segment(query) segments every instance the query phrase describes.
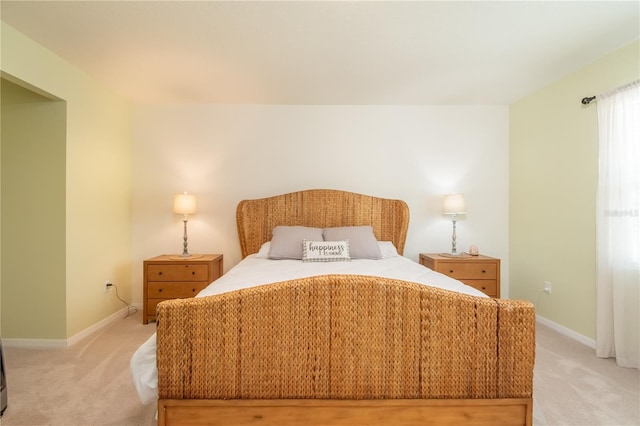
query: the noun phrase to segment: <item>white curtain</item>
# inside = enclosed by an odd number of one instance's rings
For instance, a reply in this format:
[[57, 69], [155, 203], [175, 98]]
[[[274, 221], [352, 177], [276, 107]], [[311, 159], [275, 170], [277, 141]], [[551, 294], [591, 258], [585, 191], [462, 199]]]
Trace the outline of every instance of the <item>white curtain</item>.
[[597, 305], [596, 356], [605, 358], [615, 357], [618, 365], [626, 367], [640, 368], [640, 318], [639, 314], [640, 296], [640, 80], [611, 92], [597, 97], [599, 137], [599, 178], [597, 198], [597, 281], [596, 285]]

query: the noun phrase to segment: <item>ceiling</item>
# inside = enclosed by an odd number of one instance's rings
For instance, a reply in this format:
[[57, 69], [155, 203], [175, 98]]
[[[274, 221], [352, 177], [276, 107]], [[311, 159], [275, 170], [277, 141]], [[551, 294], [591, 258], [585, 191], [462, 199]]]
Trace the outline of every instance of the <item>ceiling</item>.
[[1, 20], [109, 86], [128, 99], [142, 103], [297, 104], [333, 105], [508, 104], [541, 88], [636, 39], [640, 31], [640, 1], [253, 1], [1, 1]]

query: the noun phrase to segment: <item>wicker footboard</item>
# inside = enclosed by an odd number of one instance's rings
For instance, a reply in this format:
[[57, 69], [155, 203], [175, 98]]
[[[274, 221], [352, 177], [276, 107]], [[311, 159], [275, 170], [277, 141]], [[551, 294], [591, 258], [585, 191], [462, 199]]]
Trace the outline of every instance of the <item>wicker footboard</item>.
[[[509, 419], [520, 418], [519, 424], [530, 424], [533, 377], [535, 320], [533, 306], [527, 302], [473, 297], [412, 283], [368, 276], [328, 275], [263, 286], [215, 296], [164, 302], [158, 305], [157, 356], [161, 423], [185, 424], [185, 416], [198, 419], [184, 407], [207, 406], [207, 411], [196, 412], [219, 420], [232, 413], [245, 413], [257, 424], [288, 424], [280, 417], [287, 412], [293, 416], [289, 424], [301, 424], [294, 419], [302, 412], [317, 420], [322, 418], [322, 413], [350, 412], [377, 413], [380, 420], [387, 413], [398, 419], [401, 411], [417, 421], [435, 415], [434, 406], [467, 419], [481, 419], [477, 424], [500, 424], [494, 419], [497, 413], [507, 411]], [[335, 419], [323, 424], [344, 424]], [[259, 407], [255, 413], [246, 406]], [[197, 424], [215, 424], [198, 420]], [[378, 407], [372, 411], [371, 400]]]

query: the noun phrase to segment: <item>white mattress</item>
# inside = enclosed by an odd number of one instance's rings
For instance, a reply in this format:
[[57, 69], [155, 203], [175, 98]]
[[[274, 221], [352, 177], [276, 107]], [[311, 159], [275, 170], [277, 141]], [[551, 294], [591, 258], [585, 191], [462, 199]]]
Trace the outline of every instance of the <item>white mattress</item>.
[[[255, 286], [317, 275], [334, 274], [352, 274], [377, 276], [414, 282], [477, 296], [488, 297], [483, 293], [461, 282], [431, 270], [407, 258], [398, 255], [394, 248], [388, 243], [380, 242], [384, 258], [379, 260], [354, 259], [349, 262], [303, 262], [299, 260], [273, 260], [265, 258], [262, 254], [265, 250], [247, 257], [220, 278], [201, 291], [196, 297], [200, 297], [218, 294]], [[140, 398], [144, 404], [157, 400], [156, 339], [155, 334], [133, 354], [130, 365], [133, 380]]]

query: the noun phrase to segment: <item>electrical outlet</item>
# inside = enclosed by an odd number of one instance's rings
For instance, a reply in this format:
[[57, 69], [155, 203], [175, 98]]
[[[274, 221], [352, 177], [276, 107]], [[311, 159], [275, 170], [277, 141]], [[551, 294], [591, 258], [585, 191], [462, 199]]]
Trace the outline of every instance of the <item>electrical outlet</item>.
[[552, 283], [548, 281], [545, 281], [544, 284], [544, 292], [548, 294], [551, 294], [552, 290]]
[[112, 282], [109, 280], [108, 280], [104, 282], [104, 291], [105, 293], [108, 292], [112, 285]]

